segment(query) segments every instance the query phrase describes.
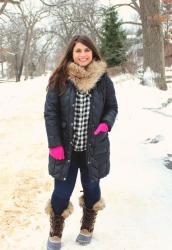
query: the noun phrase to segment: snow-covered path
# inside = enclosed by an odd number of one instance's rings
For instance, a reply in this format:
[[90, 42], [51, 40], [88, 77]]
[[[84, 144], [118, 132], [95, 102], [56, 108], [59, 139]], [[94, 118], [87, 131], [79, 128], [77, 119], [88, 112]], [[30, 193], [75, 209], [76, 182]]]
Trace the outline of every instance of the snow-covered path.
[[[115, 125], [110, 135], [111, 143], [111, 174], [101, 181], [102, 193], [107, 205], [105, 210], [101, 211], [96, 224], [93, 242], [88, 246], [83, 249], [118, 250], [171, 250], [172, 242], [172, 218], [171, 214], [172, 206], [171, 192], [172, 188], [172, 171], [166, 168], [163, 161], [167, 154], [172, 154], [171, 144], [172, 136], [170, 130], [172, 126], [172, 103], [161, 109], [161, 104], [166, 103], [172, 95], [172, 89], [166, 92], [147, 87], [138, 86], [132, 78], [128, 76], [123, 79], [121, 83], [116, 86], [116, 90], [119, 104], [119, 115]], [[0, 102], [0, 168], [1, 172], [0, 179], [0, 240], [2, 250], [46, 250], [45, 246], [49, 228], [48, 219], [44, 212], [45, 203], [50, 196], [53, 185], [53, 181], [47, 172], [47, 143], [44, 125], [43, 112], [45, 96], [45, 89], [48, 77], [42, 77], [18, 84], [14, 83], [0, 84], [1, 97]], [[83, 247], [76, 245], [75, 238], [79, 230], [81, 213], [78, 203], [81, 188], [78, 176], [78, 181], [72, 197], [72, 201], [75, 207], [74, 213], [66, 222], [63, 239], [63, 250], [82, 249]], [[119, 82], [118, 77], [113, 80]], [[154, 112], [160, 110], [162, 114]]]

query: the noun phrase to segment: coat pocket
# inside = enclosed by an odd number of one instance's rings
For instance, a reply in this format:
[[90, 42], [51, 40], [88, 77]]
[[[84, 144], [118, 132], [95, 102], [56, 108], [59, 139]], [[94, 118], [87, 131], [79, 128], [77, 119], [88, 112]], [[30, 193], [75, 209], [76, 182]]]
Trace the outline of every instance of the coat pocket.
[[63, 179], [65, 160], [57, 160], [50, 155], [49, 156], [49, 161], [48, 166], [49, 174], [54, 177], [59, 179]]
[[107, 153], [109, 152], [109, 146], [110, 146], [109, 142], [108, 133], [102, 132], [98, 134], [95, 141], [95, 155], [97, 155]]

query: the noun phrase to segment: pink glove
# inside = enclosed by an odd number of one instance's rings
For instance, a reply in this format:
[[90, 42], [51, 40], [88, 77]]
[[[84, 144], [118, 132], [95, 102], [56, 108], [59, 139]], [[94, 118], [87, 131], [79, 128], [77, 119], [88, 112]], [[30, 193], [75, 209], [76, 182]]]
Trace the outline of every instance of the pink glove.
[[50, 148], [49, 151], [50, 155], [57, 160], [63, 160], [64, 158], [64, 150], [63, 146], [58, 146], [54, 148]]
[[106, 123], [100, 123], [94, 132], [94, 135], [97, 135], [101, 132], [108, 132], [109, 131], [108, 126]]

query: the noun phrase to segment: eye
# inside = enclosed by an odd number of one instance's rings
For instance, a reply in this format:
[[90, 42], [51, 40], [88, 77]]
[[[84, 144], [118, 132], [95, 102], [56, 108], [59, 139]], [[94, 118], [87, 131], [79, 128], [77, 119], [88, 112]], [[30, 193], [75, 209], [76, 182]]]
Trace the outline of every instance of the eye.
[[76, 49], [75, 52], [78, 53], [82, 51], [80, 49]]
[[87, 49], [86, 47], [85, 52], [90, 52], [91, 51], [88, 47]]

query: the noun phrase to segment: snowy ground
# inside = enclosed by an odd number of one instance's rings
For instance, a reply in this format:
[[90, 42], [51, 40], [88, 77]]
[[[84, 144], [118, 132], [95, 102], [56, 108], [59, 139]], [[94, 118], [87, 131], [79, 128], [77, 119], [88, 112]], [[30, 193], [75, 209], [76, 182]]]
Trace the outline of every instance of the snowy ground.
[[[172, 242], [172, 218], [171, 214], [172, 208], [172, 171], [164, 165], [170, 167], [172, 160], [172, 135], [171, 131], [172, 125], [172, 87], [167, 91], [163, 91], [153, 88], [139, 85], [137, 80], [128, 75], [123, 75], [114, 78], [119, 106], [119, 114], [115, 126], [110, 134], [111, 146], [111, 174], [101, 181], [102, 195], [106, 202], [106, 209], [101, 211], [96, 224], [93, 242], [90, 246], [85, 246], [84, 249], [96, 250], [171, 250]], [[0, 83], [0, 91], [1, 95], [0, 102], [0, 168], [1, 172], [0, 179], [0, 244], [2, 250], [46, 250], [45, 246], [49, 229], [48, 219], [44, 212], [45, 203], [50, 196], [53, 186], [53, 179], [47, 174], [47, 160], [48, 154], [46, 137], [44, 125], [43, 112], [45, 96], [45, 89], [48, 77], [41, 77], [27, 82], [15, 83]], [[81, 188], [78, 176], [78, 181], [72, 197], [72, 201], [75, 207], [74, 213], [66, 222], [63, 238], [63, 250], [83, 249], [75, 243], [75, 238], [79, 230], [81, 213], [78, 203]]]

